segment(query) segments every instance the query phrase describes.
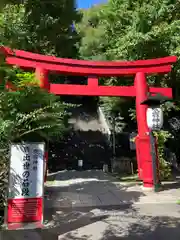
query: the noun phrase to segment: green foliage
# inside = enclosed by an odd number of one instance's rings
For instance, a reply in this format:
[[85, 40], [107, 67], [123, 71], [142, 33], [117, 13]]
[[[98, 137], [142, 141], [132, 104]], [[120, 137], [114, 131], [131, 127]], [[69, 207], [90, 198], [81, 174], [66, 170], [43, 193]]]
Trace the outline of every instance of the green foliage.
[[[82, 38], [80, 48], [80, 55], [84, 58], [96, 59], [111, 60], [131, 60], [155, 58], [173, 55], [180, 56], [180, 37], [179, 33], [180, 27], [179, 13], [180, 5], [179, 1], [152, 0], [148, 1], [134, 0], [136, 1], [117, 0], [110, 0], [105, 4], [100, 5], [84, 11], [82, 21], [77, 27], [78, 31]], [[164, 86], [171, 86], [175, 88], [178, 97], [180, 75], [179, 60], [171, 74], [163, 76], [154, 76], [148, 77], [149, 84]], [[117, 78], [112, 81], [112, 79], [106, 79], [106, 84], [111, 85], [127, 85], [132, 84], [132, 79]]]
[[168, 162], [166, 160], [165, 162], [164, 146], [165, 142], [171, 137], [170, 133], [169, 133], [166, 131], [158, 131], [160, 132], [155, 132], [155, 136], [157, 137], [158, 145], [158, 152], [160, 167], [160, 179], [162, 180], [166, 180], [170, 178], [171, 176], [171, 168]]
[[[15, 82], [17, 87], [22, 86], [20, 90], [14, 92], [5, 90], [0, 93], [0, 136], [9, 140], [12, 141], [18, 140], [27, 135], [29, 136], [32, 133], [42, 137], [48, 139], [56, 135], [60, 135], [64, 128], [64, 117], [67, 106], [61, 102], [60, 103], [59, 97], [49, 93], [42, 89], [40, 89], [38, 85], [32, 86], [27, 85], [28, 82], [30, 84], [38, 82], [37, 81], [32, 73], [17, 73]], [[16, 81], [19, 79], [19, 82]]]
[[52, 135], [57, 133], [57, 131], [59, 135], [63, 129], [63, 116], [65, 107], [52, 95], [47, 97], [47, 93], [37, 87], [24, 87], [23, 90], [15, 92], [7, 92], [5, 91], [0, 93], [0, 135], [4, 136], [4, 137], [13, 141], [21, 139], [24, 136], [31, 133], [37, 133], [40, 137], [42, 132], [42, 137], [48, 138]]
[[[180, 5], [179, 1], [166, 1], [162, 0], [156, 1], [153, 0], [149, 1], [143, 1], [137, 0], [133, 1], [120, 0], [122, 1], [110, 0], [107, 4], [101, 5], [84, 11], [83, 21], [79, 26], [79, 30], [83, 37], [81, 49], [82, 57], [84, 51], [89, 49], [88, 55], [91, 56], [95, 51], [102, 55], [107, 59], [127, 60], [144, 59], [155, 57], [160, 57], [173, 54], [178, 50], [179, 36], [177, 32], [179, 28], [179, 11]], [[96, 32], [96, 36], [89, 36], [88, 34], [93, 28]], [[101, 38], [97, 39], [101, 27], [103, 27], [103, 31], [101, 35]], [[103, 49], [99, 48], [99, 42], [106, 47]], [[92, 25], [91, 22], [95, 19], [96, 24]], [[96, 41], [92, 44], [94, 40], [96, 37]]]
[[[126, 60], [149, 59], [173, 55], [180, 56], [180, 1], [152, 0], [148, 1], [136, 0], [132, 1], [122, 0], [110, 0], [105, 4], [99, 5], [87, 10], [82, 11], [83, 15], [81, 23], [77, 25], [78, 33], [82, 36], [80, 47], [79, 49], [81, 57], [85, 59], [120, 60]], [[180, 61], [178, 60], [171, 73], [166, 75], [158, 75], [148, 76], [148, 84], [155, 86], [172, 87], [174, 88], [177, 100], [179, 99], [180, 85]], [[134, 102], [125, 102], [120, 98], [116, 99], [104, 98], [102, 105], [109, 109], [110, 115], [117, 108], [124, 118], [124, 122], [129, 124], [129, 115], [133, 121], [136, 119]], [[160, 132], [158, 135], [160, 160], [161, 164], [161, 173], [162, 177], [167, 177], [170, 173], [170, 169], [164, 160], [163, 151], [164, 144], [167, 139], [165, 132]], [[102, 83], [108, 85], [133, 85], [133, 78], [119, 78], [115, 78], [103, 79]], [[169, 103], [163, 106], [164, 111], [167, 116], [172, 109], [179, 110], [179, 102], [174, 106], [173, 104]], [[126, 112], [125, 116], [122, 115]]]
[[28, 33], [26, 27], [24, 23], [24, 18], [25, 10], [23, 5], [5, 5], [3, 9], [0, 13], [0, 44], [9, 46], [13, 48], [17, 48], [21, 46], [22, 49], [26, 49], [26, 48], [28, 44]]
[[33, 86], [37, 86], [41, 83], [40, 82], [39, 80], [35, 78], [35, 73], [24, 72], [20, 72], [16, 74], [16, 83], [15, 81], [16, 86], [21, 87], [19, 88], [24, 87], [31, 84]]
[[75, 9], [75, 0], [53, 0], [53, 2], [44, 0], [28, 0], [26, 1], [19, 1], [23, 4], [21, 4], [17, 1], [8, 1], [4, 4], [0, 14], [0, 44], [7, 45], [14, 48], [32, 51], [32, 52], [55, 55], [62, 57], [70, 57], [77, 58], [77, 50], [76, 45], [79, 40], [77, 33], [73, 31], [72, 24], [80, 19], [80, 15]]
[[45, 53], [57, 55], [63, 57], [72, 57], [76, 56], [76, 49], [75, 45], [78, 41], [78, 37], [75, 31], [72, 30], [72, 25], [74, 22], [79, 20], [79, 15], [75, 8], [75, 0], [53, 0], [53, 2], [45, 0], [29, 0], [24, 4], [25, 10], [25, 14], [26, 18], [25, 23], [30, 34], [34, 33], [31, 39], [31, 43], [28, 49], [32, 51]]
[[81, 37], [81, 41], [79, 45], [79, 48], [80, 56], [85, 59], [100, 60], [105, 60], [103, 53], [103, 50], [106, 50], [106, 39], [104, 38], [105, 34], [105, 27], [107, 27], [100, 23], [101, 21], [101, 10], [103, 5], [97, 5], [89, 9], [81, 11], [81, 12], [83, 16], [82, 20], [80, 23], [76, 24], [76, 28]]

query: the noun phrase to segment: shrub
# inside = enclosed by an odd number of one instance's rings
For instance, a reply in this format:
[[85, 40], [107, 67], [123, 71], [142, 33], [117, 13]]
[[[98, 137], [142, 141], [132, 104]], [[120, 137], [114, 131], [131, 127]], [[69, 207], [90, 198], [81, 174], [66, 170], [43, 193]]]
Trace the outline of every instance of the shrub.
[[164, 149], [165, 143], [168, 139], [169, 137], [170, 139], [171, 135], [169, 132], [165, 131], [158, 131], [160, 132], [155, 132], [155, 136], [157, 137], [158, 145], [158, 152], [160, 172], [160, 179], [162, 180], [166, 180], [170, 178], [171, 176], [171, 169], [170, 165], [165, 159]]
[[13, 142], [30, 141], [43, 141], [47, 142], [52, 139], [61, 137], [63, 132], [65, 129], [65, 120], [67, 115], [67, 109], [69, 105], [62, 103], [58, 97], [54, 95], [50, 94], [44, 90], [40, 89], [37, 84], [33, 86], [28, 86], [27, 83], [36, 83], [34, 76], [34, 74], [29, 73], [17, 72], [15, 68], [14, 73], [12, 70], [11, 78], [14, 74], [14, 83], [17, 87], [21, 86], [21, 90], [14, 91], [10, 91], [5, 88], [6, 78], [8, 75], [7, 71], [4, 77], [5, 81], [1, 83], [0, 100], [0, 194], [0, 210], [1, 212], [4, 208], [6, 192], [6, 185], [8, 178], [9, 149], [9, 145]]

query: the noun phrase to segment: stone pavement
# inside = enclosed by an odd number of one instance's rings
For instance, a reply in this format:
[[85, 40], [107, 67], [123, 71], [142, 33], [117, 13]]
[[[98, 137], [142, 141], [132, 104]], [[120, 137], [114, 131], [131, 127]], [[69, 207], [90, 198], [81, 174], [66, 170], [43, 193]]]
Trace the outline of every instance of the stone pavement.
[[143, 191], [141, 187], [135, 184], [125, 184], [115, 181], [115, 179], [100, 171], [92, 170], [94, 171], [77, 172], [79, 171], [63, 171], [49, 176], [50, 181], [46, 183], [45, 194], [46, 192], [45, 204], [45, 229], [32, 231], [29, 230], [10, 232], [0, 236], [0, 240], [28, 240], [32, 239], [35, 240], [56, 240], [61, 239], [66, 240], [70, 239], [105, 240], [114, 240], [118, 239], [127, 240], [138, 240], [142, 239], [149, 240], [158, 238], [167, 239], [172, 238], [173, 240], [180, 239], [180, 205], [177, 204], [177, 200], [180, 199], [180, 190], [178, 184], [171, 183], [170, 185], [166, 184], [164, 190], [158, 193]]
[[133, 183], [129, 183], [117, 182], [115, 178], [98, 170], [92, 170], [88, 171], [81, 172], [77, 171], [62, 171], [56, 174], [50, 176], [52, 181], [47, 182], [46, 187], [46, 202], [45, 204], [46, 208], [50, 208], [55, 207], [59, 209], [70, 208], [76, 209], [81, 208], [86, 208], [114, 206], [119, 206], [135, 204], [154, 203], [177, 203], [178, 199], [180, 199], [180, 183], [166, 183], [162, 191], [155, 193], [152, 191], [147, 191], [137, 184]]
[[99, 170], [92, 170], [83, 172], [77, 171], [62, 171], [54, 176], [54, 181], [51, 182], [47, 182], [46, 187], [46, 208], [51, 208], [52, 206], [61, 209], [67, 208], [71, 208], [75, 209], [80, 208], [111, 206], [118, 206], [124, 204], [136, 202], [144, 194], [140, 191], [132, 191], [130, 192], [126, 191], [127, 187], [126, 186], [122, 186], [118, 183], [113, 182], [113, 178]]
[[153, 204], [145, 204], [140, 206], [139, 208], [134, 207], [129, 209], [121, 210], [114, 210], [102, 211], [98, 209], [93, 210], [95, 215], [104, 215], [104, 219], [100, 220], [96, 222], [72, 231], [66, 233], [58, 236], [58, 240], [70, 240], [74, 239], [78, 240], [119, 240], [153, 240], [157, 239], [170, 240], [168, 239], [179, 240], [180, 238], [180, 215], [179, 208], [172, 205], [165, 204], [156, 206]]

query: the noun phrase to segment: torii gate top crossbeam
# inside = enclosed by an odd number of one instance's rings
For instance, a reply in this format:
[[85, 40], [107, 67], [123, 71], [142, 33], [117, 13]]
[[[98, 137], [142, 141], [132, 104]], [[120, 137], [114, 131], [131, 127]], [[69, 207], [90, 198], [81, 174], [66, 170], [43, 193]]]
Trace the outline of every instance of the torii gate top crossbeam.
[[20, 67], [30, 69], [41, 67], [49, 71], [54, 71], [59, 72], [63, 74], [67, 74], [83, 76], [112, 76], [133, 75], [138, 72], [142, 72], [147, 74], [158, 73], [166, 73], [171, 71], [171, 65], [177, 61], [177, 57], [173, 56], [156, 59], [147, 60], [127, 61], [121, 62], [123, 61], [116, 61], [112, 62], [106, 61], [90, 61], [70, 59], [64, 59], [51, 56], [46, 56], [39, 54], [32, 53], [20, 50], [12, 50], [6, 47], [1, 47], [0, 50], [2, 53], [6, 55], [6, 60], [8, 64], [13, 65], [17, 65]]
[[[19, 50], [13, 50], [9, 48], [5, 47], [0, 47], [0, 52], [5, 56], [7, 64], [19, 66], [24, 69], [35, 69], [37, 78], [40, 79], [40, 84], [42, 88], [46, 88], [50, 92], [59, 95], [76, 95], [99, 96], [117, 96], [136, 97], [136, 86], [99, 86], [98, 78], [104, 76], [114, 76], [131, 75], [135, 75], [139, 73], [147, 74], [158, 73], [167, 73], [171, 71], [171, 65], [177, 61], [177, 57], [173, 56], [156, 59], [132, 61], [128, 62], [116, 61], [112, 62], [104, 61], [90, 61], [70, 59], [59, 58], [52, 56], [46, 56], [25, 51]], [[88, 85], [70, 84], [57, 84], [49, 83], [48, 76], [48, 72], [54, 72], [70, 75], [84, 76], [88, 76]], [[168, 97], [172, 97], [172, 88], [158, 88], [150, 87], [149, 92], [153, 94], [160, 93]], [[10, 88], [12, 89], [12, 84]]]

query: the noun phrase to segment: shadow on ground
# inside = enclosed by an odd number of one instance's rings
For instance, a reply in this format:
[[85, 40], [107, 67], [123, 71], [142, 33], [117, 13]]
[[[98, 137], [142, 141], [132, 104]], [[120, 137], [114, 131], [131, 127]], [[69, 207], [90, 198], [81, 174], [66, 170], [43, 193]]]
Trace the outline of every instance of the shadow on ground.
[[[179, 240], [180, 232], [180, 219], [169, 217], [160, 217], [140, 216], [136, 216], [134, 211], [134, 217], [130, 216], [126, 216], [126, 214], [122, 212], [122, 216], [115, 217], [111, 219], [108, 219], [108, 216], [104, 217], [99, 217], [94, 221], [84, 222], [84, 224], [73, 226], [67, 229], [62, 230], [63, 226], [56, 227], [52, 229], [47, 229], [34, 231], [30, 230], [12, 231], [8, 232], [8, 234], [2, 236], [2, 240], [25, 240], [23, 239], [32, 240], [30, 239], [37, 240], [95, 240], [149, 240], [160, 239], [167, 240], [171, 239], [175, 240]], [[81, 230], [85, 227], [83, 231]]]
[[[56, 179], [52, 186], [51, 183], [46, 187], [45, 192], [47, 196], [45, 206], [45, 221], [47, 224], [47, 229], [44, 230], [42, 234], [50, 237], [56, 239], [58, 236], [85, 226], [89, 225], [107, 218], [109, 215], [106, 211], [128, 211], [134, 202], [138, 201], [139, 197], [144, 195], [143, 193], [134, 191], [132, 192], [128, 192], [126, 187], [122, 186], [123, 187], [118, 186], [112, 181], [115, 179], [99, 170], [91, 170], [82, 172], [74, 171], [62, 171], [55, 174], [51, 174], [47, 181]], [[94, 215], [93, 210], [97, 209], [103, 214]]]
[[[145, 194], [140, 191], [128, 191], [128, 187], [121, 185], [117, 182], [114, 181], [115, 179], [107, 174], [106, 174], [101, 171], [97, 170], [92, 170], [83, 172], [73, 171], [62, 171], [55, 174], [52, 181], [52, 175], [48, 178], [48, 183], [45, 189], [45, 193], [46, 197], [45, 204], [46, 209], [53, 209], [61, 211], [70, 211], [75, 210], [90, 211], [91, 209], [98, 208], [102, 209], [107, 208], [120, 208], [128, 207], [135, 202], [142, 196]], [[51, 179], [52, 183], [49, 182], [49, 179]], [[53, 182], [54, 178], [56, 180]]]
[[108, 220], [104, 219], [104, 226], [102, 222], [96, 226], [92, 223], [92, 230], [97, 231], [96, 234], [91, 233], [85, 229], [82, 231], [79, 229], [75, 231], [71, 232], [59, 237], [59, 240], [89, 240], [145, 240], [149, 240], [160, 239], [167, 240], [171, 239], [175, 240], [179, 240], [180, 232], [180, 226], [179, 219], [175, 218], [163, 217], [158, 217], [142, 216], [138, 216], [130, 217], [123, 215], [122, 220], [120, 217], [115, 219]]
[[[159, 217], [155, 216], [150, 216], [146, 214], [140, 214], [133, 204], [137, 202], [144, 193], [137, 191], [128, 191], [128, 187], [122, 186], [115, 182], [113, 178], [103, 172], [93, 170], [95, 171], [76, 172], [78, 171], [65, 171], [51, 175], [47, 181], [50, 181], [45, 189], [46, 196], [45, 203], [44, 220], [46, 225], [44, 229], [38, 230], [25, 230], [5, 232], [2, 238], [4, 240], [19, 240], [23, 239], [44, 240], [56, 240], [60, 239], [65, 240], [115, 240], [119, 239], [126, 240], [139, 240], [143, 239], [148, 240], [160, 239], [167, 240], [171, 239], [176, 240], [180, 240], [180, 219], [178, 218], [163, 216]], [[21, 236], [25, 235], [30, 236], [25, 238]], [[57, 180], [53, 182], [54, 178]], [[149, 206], [147, 203], [147, 209]]]
[[141, 240], [139, 239], [152, 240], [157, 239], [170, 240], [168, 239], [178, 240], [180, 236], [180, 223], [177, 221], [180, 220], [176, 218], [162, 217], [151, 217], [145, 216], [140, 218], [142, 222], [144, 219], [144, 224], [139, 222], [133, 223], [129, 225], [127, 229], [123, 229], [119, 228], [119, 225], [114, 225], [113, 227], [109, 226], [103, 234], [101, 240], [114, 240], [118, 239], [127, 240]]
[[168, 182], [163, 184], [162, 187], [161, 191], [164, 191], [172, 189], [180, 189], [180, 181], [178, 182]]

